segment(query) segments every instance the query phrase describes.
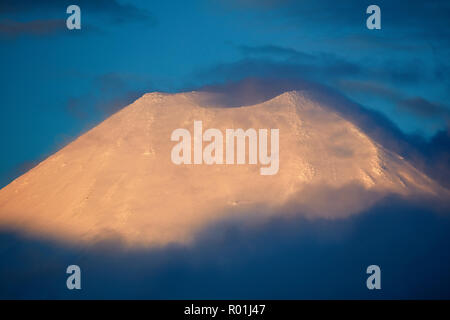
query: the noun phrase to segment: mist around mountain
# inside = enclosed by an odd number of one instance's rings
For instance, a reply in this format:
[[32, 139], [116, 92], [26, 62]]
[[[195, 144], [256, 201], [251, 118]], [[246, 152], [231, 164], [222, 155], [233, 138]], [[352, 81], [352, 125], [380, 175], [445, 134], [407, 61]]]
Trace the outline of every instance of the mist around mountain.
[[[448, 215], [435, 210], [432, 203], [420, 201], [407, 201], [394, 197], [387, 197], [369, 209], [345, 219], [309, 219], [302, 217], [272, 217], [262, 226], [253, 228], [231, 221], [219, 223], [201, 232], [190, 246], [174, 244], [160, 248], [123, 248], [120, 243], [107, 241], [89, 245], [68, 245], [34, 236], [25, 236], [16, 232], [0, 232], [0, 298], [13, 299], [259, 299], [450, 299], [450, 278], [448, 272], [450, 268], [450, 220]], [[81, 290], [67, 290], [65, 269], [73, 263], [81, 267]], [[366, 267], [375, 263], [381, 267], [381, 290], [368, 290], [366, 286]]]

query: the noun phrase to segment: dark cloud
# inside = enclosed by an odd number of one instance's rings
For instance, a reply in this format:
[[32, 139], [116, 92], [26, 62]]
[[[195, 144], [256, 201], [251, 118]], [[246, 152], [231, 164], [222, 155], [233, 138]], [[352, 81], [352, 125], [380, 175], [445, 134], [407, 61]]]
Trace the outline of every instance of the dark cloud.
[[[331, 0], [299, 1], [292, 0], [278, 1], [259, 1], [247, 0], [245, 1], [232, 1], [236, 8], [248, 9], [249, 7], [265, 9], [269, 8], [276, 15], [284, 17], [294, 26], [299, 27], [319, 25], [323, 30], [335, 32], [341, 30], [355, 29], [355, 22], [365, 27], [366, 9], [369, 5], [375, 4], [371, 1], [351, 0], [338, 2]], [[446, 0], [438, 0], [425, 2], [421, 0], [380, 0], [375, 3], [381, 8], [382, 18], [382, 28], [388, 29], [392, 33], [405, 33], [423, 38], [448, 39], [450, 23], [450, 3]]]
[[416, 137], [412, 142], [418, 152], [414, 153], [411, 153], [410, 157], [416, 165], [417, 167], [422, 168], [424, 172], [450, 190], [450, 127], [445, 128], [447, 129], [439, 130], [430, 140], [426, 140], [420, 137]]
[[402, 97], [399, 92], [392, 89], [384, 84], [378, 82], [372, 81], [350, 80], [345, 79], [338, 81], [337, 86], [342, 89], [348, 92], [359, 92], [373, 94], [387, 99], [396, 102], [402, 99]]
[[[235, 221], [227, 221], [211, 226], [202, 232], [192, 246], [169, 246], [151, 249], [123, 249], [118, 242], [96, 244], [88, 247], [66, 246], [4, 230], [0, 234], [0, 298], [5, 299], [102, 299], [106, 298], [123, 299], [360, 299], [450, 299], [450, 277], [448, 273], [450, 266], [450, 218], [438, 213], [429, 203], [407, 202], [397, 199], [386, 199], [365, 213], [345, 219], [327, 220], [310, 220], [302, 218], [274, 218], [269, 222], [256, 228], [250, 228]], [[382, 274], [382, 291], [371, 291], [366, 288], [366, 267], [373, 264], [380, 265]], [[65, 269], [72, 264], [80, 265], [82, 290], [67, 290]]]
[[225, 63], [220, 63], [203, 70], [199, 71], [197, 75], [199, 79], [208, 79], [213, 81], [236, 80], [248, 77], [292, 77], [308, 79], [330, 84], [336, 81], [350, 80], [366, 81], [392, 83], [410, 86], [438, 81], [437, 76], [441, 75], [432, 70], [419, 58], [405, 59], [393, 58], [379, 59], [369, 58], [362, 60], [350, 59], [335, 53], [321, 52], [307, 53], [290, 48], [273, 45], [257, 46], [246, 46], [242, 45], [237, 47], [245, 57], [236, 61]]
[[270, 78], [275, 76], [279, 78], [294, 78], [316, 79], [320, 77], [327, 77], [331, 79], [335, 77], [350, 76], [354, 76], [359, 75], [362, 71], [361, 67], [358, 65], [331, 55], [325, 55], [321, 58], [317, 58], [310, 62], [288, 61], [276, 61], [268, 59], [254, 58], [245, 58], [236, 62], [218, 64], [210, 68], [197, 72], [197, 78], [205, 80], [237, 80], [248, 77], [266, 77]]
[[108, 15], [117, 22], [121, 22], [137, 20], [154, 20], [154, 17], [146, 10], [130, 4], [122, 4], [115, 0], [97, 0], [93, 1], [87, 0], [79, 0], [75, 1], [65, 0], [61, 1], [53, 0], [36, 1], [30, 0], [3, 0], [0, 4], [0, 15], [33, 14], [41, 14], [47, 12], [58, 13], [64, 17], [66, 14], [66, 8], [70, 5], [75, 4], [79, 6], [82, 13], [90, 14], [91, 13]]
[[314, 59], [314, 56], [303, 52], [298, 51], [294, 49], [272, 45], [258, 46], [251, 46], [241, 45], [237, 47], [240, 51], [246, 55], [255, 56], [273, 56], [289, 58], [304, 59]]
[[226, 3], [229, 4], [239, 7], [248, 8], [256, 8], [271, 9], [276, 8], [288, 4], [293, 1], [291, 0], [225, 0]]
[[9, 14], [22, 13], [37, 12], [43, 9], [56, 8], [60, 8], [65, 10], [68, 6], [64, 6], [64, 1], [50, 0], [37, 1], [29, 0], [5, 0], [0, 3], [0, 14]]
[[450, 120], [450, 110], [442, 105], [435, 103], [433, 103], [421, 97], [414, 97], [399, 101], [399, 107], [407, 110], [411, 112], [420, 116], [427, 117], [443, 117]]
[[353, 50], [372, 52], [377, 49], [386, 50], [390, 50], [398, 52], [401, 51], [412, 51], [425, 50], [429, 49], [430, 44], [425, 42], [415, 41], [405, 41], [404, 37], [391, 33], [382, 35], [374, 33], [348, 33], [337, 36], [332, 39], [328, 39], [327, 42], [336, 46], [340, 46]]
[[21, 34], [42, 35], [48, 35], [58, 33], [66, 30], [66, 24], [65, 20], [61, 19], [53, 19], [51, 20], [36, 20], [24, 22], [15, 21], [11, 20], [0, 20], [0, 34], [8, 36], [16, 36]]
[[450, 118], [450, 109], [446, 106], [439, 103], [433, 103], [422, 97], [417, 96], [415, 97], [406, 97], [406, 95], [398, 91], [383, 84], [373, 81], [343, 80], [338, 83], [338, 87], [343, 89], [347, 92], [371, 94], [385, 99], [391, 102], [395, 105], [402, 111], [416, 116], [422, 118], [444, 118], [447, 122]]
[[[300, 79], [324, 84], [335, 88], [347, 93], [367, 93], [381, 98], [388, 101], [402, 112], [407, 113], [415, 117], [435, 120], [442, 116], [447, 114], [446, 107], [442, 102], [432, 102], [424, 97], [412, 97], [407, 93], [414, 91], [417, 86], [428, 86], [435, 82], [437, 87], [446, 87], [446, 81], [441, 78], [449, 76], [435, 70], [441, 70], [444, 66], [439, 60], [435, 68], [429, 66], [422, 60], [416, 57], [409, 59], [398, 59], [391, 58], [381, 59], [353, 60], [334, 54], [325, 52], [307, 53], [291, 48], [268, 45], [264, 46], [236, 46], [245, 57], [237, 61], [226, 63], [221, 63], [199, 71], [196, 76], [200, 81], [212, 83], [221, 83], [248, 78], [289, 79], [293, 80]], [[440, 96], [437, 100], [445, 101], [445, 97]], [[364, 102], [371, 102], [366, 96]]]
[[210, 101], [205, 101], [206, 104], [215, 106], [236, 107], [244, 105], [251, 105], [264, 102], [277, 96], [287, 91], [296, 90], [312, 90], [321, 88], [322, 86], [302, 79], [286, 78], [268, 78], [249, 77], [238, 81], [230, 81], [218, 84], [211, 85], [207, 85], [194, 89], [196, 90], [214, 93], [214, 99]]
[[[66, 30], [66, 22], [65, 20], [68, 16], [66, 10], [68, 6], [74, 4], [73, 1], [53, 1], [49, 0], [41, 1], [19, 0], [15, 1], [9, 0], [0, 1], [0, 33], [12, 36], [24, 34], [39, 35], [47, 35]], [[156, 25], [156, 19], [147, 10], [136, 7], [130, 4], [122, 4], [117, 1], [111, 0], [99, 0], [93, 1], [83, 0], [79, 0], [75, 3], [81, 8], [82, 24], [82, 31], [87, 28], [91, 31], [98, 31], [101, 27], [98, 20], [104, 18], [110, 23], [116, 24], [140, 21], [152, 26]]]
[[398, 60], [389, 59], [374, 67], [368, 67], [366, 70], [368, 71], [366, 76], [373, 76], [375, 79], [386, 80], [396, 84], [404, 84], [411, 85], [425, 82], [431, 79], [432, 75], [428, 71], [427, 67], [424, 66], [425, 62], [417, 58], [411, 59], [396, 59]]

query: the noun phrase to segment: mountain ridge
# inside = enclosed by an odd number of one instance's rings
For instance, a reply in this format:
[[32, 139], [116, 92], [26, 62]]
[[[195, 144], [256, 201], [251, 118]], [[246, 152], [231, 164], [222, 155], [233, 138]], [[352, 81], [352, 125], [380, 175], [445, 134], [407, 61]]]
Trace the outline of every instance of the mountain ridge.
[[[118, 237], [133, 245], [165, 245], [169, 243], [189, 243], [198, 231], [215, 221], [249, 214], [257, 220], [296, 211], [313, 218], [341, 218], [361, 211], [390, 194], [406, 197], [421, 195], [440, 197], [442, 188], [399, 156], [387, 150], [372, 140], [359, 128], [336, 113], [331, 108], [316, 102], [298, 91], [291, 91], [259, 104], [230, 108], [209, 107], [208, 100], [214, 98], [213, 94], [198, 92], [171, 94], [155, 92], [146, 94], [131, 104], [120, 110], [0, 190], [0, 225], [72, 242], [90, 242], [112, 237]], [[280, 128], [280, 172], [272, 177], [261, 177], [255, 165], [216, 165], [176, 166], [170, 160], [170, 150], [174, 143], [170, 141], [170, 133], [177, 128], [192, 128], [194, 120], [202, 120], [205, 128], [244, 128]]]

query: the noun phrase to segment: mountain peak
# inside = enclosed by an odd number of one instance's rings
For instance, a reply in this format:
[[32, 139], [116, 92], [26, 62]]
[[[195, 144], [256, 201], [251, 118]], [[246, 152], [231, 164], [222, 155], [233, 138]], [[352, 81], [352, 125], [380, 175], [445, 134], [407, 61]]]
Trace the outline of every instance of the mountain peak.
[[[250, 216], [256, 220], [283, 214], [302, 214], [314, 218], [339, 218], [362, 211], [386, 196], [392, 194], [404, 197], [423, 195], [431, 196], [439, 194], [439, 187], [427, 177], [401, 158], [374, 142], [357, 127], [325, 106], [308, 98], [303, 92], [291, 91], [259, 104], [234, 108], [210, 108], [198, 102], [206, 97], [210, 100], [215, 94], [198, 92], [171, 94], [158, 92], [148, 93], [112, 116], [0, 190], [0, 225], [67, 241], [94, 241], [105, 238], [118, 237], [128, 243], [138, 245], [164, 245], [172, 242], [185, 243], [192, 241], [196, 233], [209, 225], [230, 217]], [[202, 121], [203, 130], [216, 129], [224, 134], [227, 129], [279, 129], [279, 172], [271, 176], [259, 175], [261, 164], [191, 164], [174, 164], [171, 160], [171, 152], [176, 143], [170, 140], [175, 129], [184, 129], [192, 133], [195, 121]]]

